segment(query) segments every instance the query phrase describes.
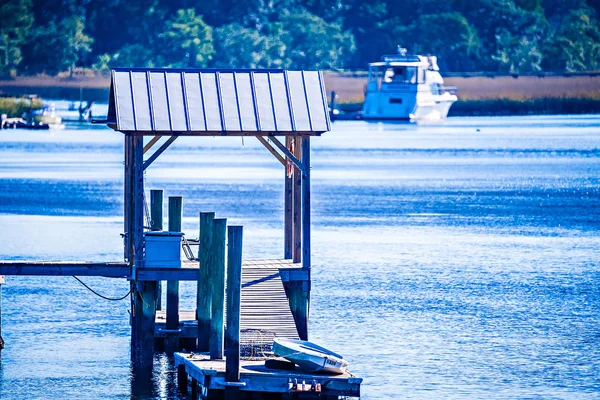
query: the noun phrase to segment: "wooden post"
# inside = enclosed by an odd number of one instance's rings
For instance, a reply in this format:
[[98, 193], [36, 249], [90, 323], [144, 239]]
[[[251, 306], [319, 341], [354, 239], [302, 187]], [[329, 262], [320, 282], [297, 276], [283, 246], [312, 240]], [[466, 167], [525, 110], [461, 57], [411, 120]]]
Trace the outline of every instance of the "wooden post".
[[[167, 353], [171, 353], [179, 349], [179, 334], [174, 332], [179, 329], [179, 281], [170, 279], [167, 283], [166, 306], [166, 328], [168, 332], [165, 339], [165, 348]], [[181, 232], [182, 228], [182, 197], [178, 196], [171, 196], [168, 200], [168, 230], [172, 232]]]
[[[302, 205], [301, 199], [302, 191], [302, 171], [296, 166], [294, 166], [293, 179], [293, 220], [292, 224], [293, 228], [293, 241], [294, 245], [293, 252], [293, 263], [300, 263], [302, 254], [302, 239], [301, 235], [302, 229], [301, 221]], [[302, 138], [296, 136], [294, 139], [295, 144], [294, 145], [295, 155], [297, 159], [301, 159], [302, 150], [301, 148]]]
[[177, 369], [177, 383], [179, 391], [183, 393], [187, 393], [188, 391], [188, 375], [185, 368], [185, 366], [186, 365], [180, 364]]
[[[151, 200], [150, 213], [150, 231], [163, 231], [163, 190], [151, 190], [150, 193]], [[161, 281], [157, 281], [157, 302], [156, 309], [161, 311], [162, 307], [162, 285]]]
[[132, 203], [129, 234], [133, 251], [133, 275], [135, 284], [132, 292], [134, 305], [132, 312], [132, 347], [131, 352], [134, 363], [137, 368], [151, 369], [153, 364], [155, 320], [156, 310], [156, 282], [149, 281], [143, 282], [135, 281], [135, 271], [144, 267], [144, 205], [143, 149], [143, 136], [126, 134], [131, 146], [132, 155], [129, 167], [132, 189], [130, 193]]
[[[293, 175], [288, 177], [288, 168], [287, 165], [284, 169], [284, 259], [293, 259], [293, 248], [294, 244], [293, 239], [293, 227], [292, 223], [293, 217]], [[288, 136], [286, 139], [286, 147], [290, 150], [294, 141], [292, 137]], [[286, 160], [289, 164], [289, 160], [286, 156]]]
[[[240, 377], [239, 371], [240, 357], [240, 344], [239, 346], [240, 332], [241, 296], [242, 262], [242, 250], [243, 226], [228, 226], [228, 233], [227, 272], [227, 293], [226, 300], [227, 308], [226, 323], [225, 346], [226, 367], [225, 376], [226, 382], [238, 382]], [[225, 390], [225, 400], [231, 400], [238, 399], [239, 389], [238, 387], [227, 386]]]
[[310, 240], [311, 238], [310, 199], [310, 137], [306, 135], [302, 140], [301, 160], [305, 170], [302, 176], [302, 256], [302, 268], [310, 271], [311, 261], [311, 244]]
[[227, 219], [214, 219], [213, 244], [212, 242], [213, 254], [213, 258], [211, 276], [211, 286], [212, 290], [211, 301], [211, 321], [210, 344], [210, 359], [223, 359], [224, 309], [225, 283], [225, 259], [226, 243]]
[[214, 212], [200, 212], [200, 219], [199, 248], [199, 275], [197, 285], [197, 304], [196, 317], [198, 325], [198, 343], [197, 350], [200, 352], [208, 352], [210, 348], [211, 310], [211, 287], [212, 253], [213, 225], [215, 214]]
[[2, 351], [4, 347], [4, 341], [2, 337], [2, 285], [4, 282], [4, 276], [0, 274], [0, 359], [1, 361], [1, 357]]

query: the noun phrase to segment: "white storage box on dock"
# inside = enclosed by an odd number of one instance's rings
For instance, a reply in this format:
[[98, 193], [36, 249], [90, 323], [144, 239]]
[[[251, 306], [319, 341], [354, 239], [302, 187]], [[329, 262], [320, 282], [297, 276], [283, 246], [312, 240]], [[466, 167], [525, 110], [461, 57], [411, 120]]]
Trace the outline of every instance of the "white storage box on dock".
[[179, 232], [157, 231], [145, 232], [146, 252], [146, 259], [145, 266], [151, 268], [181, 268], [181, 244], [183, 233]]

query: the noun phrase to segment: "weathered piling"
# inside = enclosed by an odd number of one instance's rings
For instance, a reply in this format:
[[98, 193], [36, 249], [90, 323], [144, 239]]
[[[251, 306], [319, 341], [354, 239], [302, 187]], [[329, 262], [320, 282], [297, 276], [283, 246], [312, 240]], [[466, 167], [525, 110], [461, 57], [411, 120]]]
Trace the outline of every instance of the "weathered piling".
[[196, 316], [198, 327], [198, 339], [197, 350], [201, 352], [208, 352], [210, 348], [211, 310], [211, 274], [213, 258], [212, 243], [215, 212], [200, 212], [200, 219], [199, 248], [198, 252], [199, 264], [199, 276], [197, 284], [197, 305]]
[[213, 258], [211, 274], [211, 286], [212, 290], [211, 297], [211, 322], [210, 345], [210, 355], [211, 359], [223, 359], [224, 311], [225, 281], [225, 259], [226, 243], [227, 219], [214, 219], [212, 248], [213, 254]]
[[[163, 190], [154, 190], [150, 191], [151, 204], [150, 207], [150, 231], [163, 231]], [[161, 311], [162, 307], [162, 285], [161, 281], [157, 281], [157, 302], [156, 309]]]
[[4, 283], [4, 276], [0, 274], [0, 358], [1, 360], [2, 351], [4, 347], [4, 340], [2, 336], [2, 286]]
[[[293, 239], [293, 224], [292, 226], [293, 216], [293, 168], [290, 164], [291, 162], [287, 156], [286, 159], [287, 164], [284, 169], [284, 259], [293, 259], [293, 248], [294, 244]], [[294, 139], [291, 137], [286, 137], [286, 146], [288, 150], [292, 151]]]
[[[294, 166], [293, 173], [293, 223], [292, 221], [293, 229], [293, 241], [294, 245], [293, 252], [293, 263], [300, 263], [302, 255], [302, 226], [301, 224], [302, 208], [301, 198], [302, 194], [302, 171], [296, 166]], [[301, 146], [302, 138], [296, 137], [294, 140], [294, 154], [299, 161], [302, 156]]]
[[[166, 327], [167, 333], [165, 339], [165, 348], [168, 353], [178, 350], [179, 340], [179, 281], [170, 279], [167, 283], [166, 306]], [[170, 196], [168, 200], [168, 229], [172, 232], [181, 232], [182, 228], [182, 197], [178, 196]]]
[[156, 306], [156, 281], [138, 281], [136, 270], [144, 270], [145, 262], [144, 221], [144, 180], [143, 137], [139, 135], [125, 134], [126, 170], [125, 178], [126, 190], [126, 217], [127, 259], [131, 265], [132, 285], [132, 321], [131, 354], [132, 360], [136, 369], [151, 369], [153, 362]]
[[[225, 346], [226, 367], [225, 376], [226, 382], [239, 382], [240, 375], [239, 371], [240, 363], [240, 333], [241, 299], [242, 259], [242, 248], [243, 226], [228, 226], [228, 233], [227, 272], [227, 295], [226, 299], [227, 309], [226, 323]], [[227, 385], [225, 392], [225, 400], [231, 400], [237, 399], [239, 394], [239, 387]]]

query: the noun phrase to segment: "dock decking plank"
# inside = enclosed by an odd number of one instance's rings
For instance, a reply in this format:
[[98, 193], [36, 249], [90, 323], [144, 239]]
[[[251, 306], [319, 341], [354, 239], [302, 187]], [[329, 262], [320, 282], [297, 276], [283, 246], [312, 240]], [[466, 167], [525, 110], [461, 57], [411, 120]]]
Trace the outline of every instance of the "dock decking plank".
[[[243, 263], [242, 278], [241, 305], [241, 317], [240, 326], [242, 331], [251, 330], [270, 331], [278, 337], [297, 339], [298, 334], [294, 320], [279, 272], [279, 262], [269, 262], [262, 264], [256, 262], [252, 264]], [[183, 328], [180, 337], [193, 337], [197, 328], [194, 311], [180, 311], [179, 315]], [[157, 337], [164, 336], [165, 313], [157, 310]]]

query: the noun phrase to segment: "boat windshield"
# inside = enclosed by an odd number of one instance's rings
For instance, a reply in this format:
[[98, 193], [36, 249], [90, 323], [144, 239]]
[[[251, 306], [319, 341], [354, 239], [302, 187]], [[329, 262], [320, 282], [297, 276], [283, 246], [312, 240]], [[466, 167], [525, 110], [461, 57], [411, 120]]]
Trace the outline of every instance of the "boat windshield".
[[369, 79], [372, 81], [378, 81], [378, 87], [381, 83], [396, 84], [413, 84], [424, 83], [425, 79], [424, 70], [415, 66], [396, 66], [392, 67], [372, 68], [369, 75]]

